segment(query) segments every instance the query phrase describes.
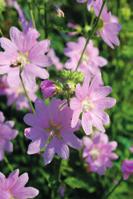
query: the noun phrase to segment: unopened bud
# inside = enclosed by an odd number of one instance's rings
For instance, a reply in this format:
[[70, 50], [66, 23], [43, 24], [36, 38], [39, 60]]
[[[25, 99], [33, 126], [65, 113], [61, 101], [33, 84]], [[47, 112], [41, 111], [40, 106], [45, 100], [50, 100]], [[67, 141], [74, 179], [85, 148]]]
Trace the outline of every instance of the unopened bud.
[[48, 98], [53, 96], [55, 94], [56, 88], [55, 84], [50, 80], [44, 80], [41, 84], [40, 86], [42, 93], [44, 97], [44, 98]]

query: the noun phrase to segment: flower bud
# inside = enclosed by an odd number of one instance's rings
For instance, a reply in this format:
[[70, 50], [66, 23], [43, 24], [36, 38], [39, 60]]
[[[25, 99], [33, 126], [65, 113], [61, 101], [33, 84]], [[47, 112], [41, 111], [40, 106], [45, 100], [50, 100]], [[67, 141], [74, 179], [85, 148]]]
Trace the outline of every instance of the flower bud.
[[133, 175], [133, 160], [124, 160], [122, 164], [122, 171], [124, 180], [127, 180], [130, 175]]
[[44, 98], [48, 98], [53, 96], [55, 94], [56, 88], [55, 84], [50, 80], [44, 80], [41, 84], [40, 86], [42, 94], [43, 94]]

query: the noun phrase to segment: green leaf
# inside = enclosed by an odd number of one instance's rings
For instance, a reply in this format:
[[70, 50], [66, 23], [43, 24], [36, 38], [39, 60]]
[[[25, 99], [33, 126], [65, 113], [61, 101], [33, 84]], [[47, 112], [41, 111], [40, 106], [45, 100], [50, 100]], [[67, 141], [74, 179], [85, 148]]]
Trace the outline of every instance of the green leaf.
[[93, 187], [89, 187], [89, 185], [84, 181], [80, 179], [78, 179], [75, 177], [69, 177], [65, 179], [65, 183], [73, 189], [84, 189], [88, 191], [89, 192], [94, 192], [95, 190], [95, 188]]

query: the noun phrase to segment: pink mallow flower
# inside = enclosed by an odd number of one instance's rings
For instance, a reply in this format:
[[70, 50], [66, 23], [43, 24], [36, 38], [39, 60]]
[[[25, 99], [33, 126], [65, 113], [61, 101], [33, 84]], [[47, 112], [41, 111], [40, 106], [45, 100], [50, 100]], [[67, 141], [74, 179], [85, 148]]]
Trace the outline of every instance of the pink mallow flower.
[[[29, 109], [30, 108], [29, 103], [26, 96], [25, 95], [24, 90], [20, 81], [18, 71], [14, 71], [13, 76], [11, 74], [11, 79], [9, 74], [8, 79], [9, 81], [10, 79], [10, 85], [7, 81], [7, 75], [2, 76], [0, 79], [0, 95], [5, 95], [7, 98], [7, 104], [8, 106], [15, 105], [17, 110], [21, 110], [25, 108]], [[34, 102], [36, 99], [36, 92], [38, 88], [34, 81], [33, 82], [29, 82], [29, 85], [27, 86], [25, 86], [29, 96], [30, 100]], [[15, 85], [14, 83], [15, 81]]]
[[107, 168], [111, 168], [112, 166], [112, 160], [116, 160], [118, 157], [114, 152], [117, 146], [117, 142], [114, 141], [110, 142], [109, 143], [108, 137], [106, 134], [102, 133], [97, 133], [92, 139], [88, 137], [84, 137], [83, 140], [84, 149], [83, 150], [83, 157], [88, 166], [88, 171], [98, 173], [99, 175], [103, 175], [105, 172]]
[[[81, 143], [79, 139], [74, 135], [74, 131], [75, 131], [79, 128], [71, 128], [72, 111], [71, 111], [69, 107], [63, 107], [64, 105], [64, 101], [53, 99], [47, 107], [42, 100], [37, 100], [35, 103], [35, 113], [31, 114], [31, 113], [27, 114], [24, 118], [24, 120], [26, 124], [31, 126], [31, 128], [29, 128], [25, 129], [25, 136], [31, 140], [33, 142], [29, 145], [28, 150], [28, 154], [34, 154], [42, 152], [44, 160], [45, 165], [50, 163], [52, 160], [56, 152], [61, 158], [66, 159], [68, 159], [69, 155], [69, 149], [68, 145], [76, 149], [78, 149], [81, 147]], [[48, 140], [51, 136], [51, 139], [48, 143]]]
[[36, 189], [32, 187], [25, 187], [29, 179], [28, 174], [29, 173], [25, 173], [19, 176], [19, 169], [18, 169], [14, 171], [6, 178], [4, 174], [2, 173], [0, 173], [0, 199], [26, 199], [35, 198], [39, 193], [40, 192]]
[[[107, 60], [104, 58], [100, 56], [99, 57], [99, 52], [98, 48], [94, 47], [92, 40], [90, 40], [87, 46], [85, 51], [81, 62], [78, 68], [78, 71], [80, 71], [84, 73], [86, 76], [86, 74], [95, 75], [99, 73], [100, 73], [100, 68], [106, 65], [107, 64]], [[65, 67], [65, 68], [70, 69], [74, 71], [76, 70], [80, 57], [86, 42], [86, 40], [84, 37], [80, 37], [77, 42], [68, 42], [67, 44], [67, 48], [65, 48], [64, 52], [67, 57], [69, 57], [69, 60], [66, 62]]]
[[13, 152], [13, 145], [11, 141], [16, 138], [18, 132], [14, 129], [13, 130], [14, 122], [12, 121], [5, 121], [5, 118], [2, 112], [0, 110], [0, 161], [2, 161], [4, 157], [4, 153], [7, 152]]
[[[112, 13], [108, 11], [106, 6], [104, 6], [104, 7], [101, 14], [100, 19], [97, 30], [97, 34], [102, 37], [102, 38], [106, 44], [112, 48], [114, 48], [114, 46], [119, 46], [120, 42], [118, 36], [119, 33], [121, 29], [121, 26], [118, 21], [117, 17], [116, 17], [111, 14]], [[97, 3], [95, 3], [94, 7], [95, 13], [98, 17], [101, 8], [102, 6], [103, 1], [101, 0]]]
[[71, 124], [72, 128], [76, 126], [79, 120], [81, 114], [81, 124], [86, 134], [91, 134], [92, 130], [92, 127], [94, 127], [100, 131], [105, 132], [104, 125], [108, 125], [110, 121], [108, 115], [105, 111], [105, 110], [114, 106], [116, 102], [116, 100], [115, 99], [111, 97], [107, 97], [111, 92], [112, 91], [111, 87], [107, 86], [100, 85], [99, 81], [100, 83], [99, 77], [95, 76], [94, 78], [89, 80], [85, 79], [85, 80], [82, 86], [79, 83], [76, 88], [76, 96], [71, 99], [70, 103], [70, 107], [73, 111], [73, 115]]
[[[27, 32], [22, 32], [15, 27], [11, 27], [10, 32], [10, 36], [11, 40], [8, 39], [4, 37], [0, 38], [0, 44], [1, 46], [4, 50], [4, 52], [0, 52], [0, 74], [3, 74], [7, 73], [10, 78], [14, 76], [14, 72], [19, 74], [20, 71], [22, 71], [22, 77], [24, 82], [28, 87], [29, 83], [29, 82], [34, 81], [35, 83], [35, 78], [38, 77], [42, 79], [47, 79], [49, 75], [48, 72], [43, 68], [49, 66], [51, 62], [50, 61], [46, 54], [48, 53], [49, 49], [49, 44], [50, 44], [49, 40], [37, 41], [39, 34], [36, 29], [30, 28], [29, 28]], [[10, 80], [7, 78], [8, 83], [10, 84]]]
[[133, 174], [133, 160], [124, 160], [122, 164], [122, 168], [123, 176], [124, 180], [127, 180], [131, 174], [132, 176]]

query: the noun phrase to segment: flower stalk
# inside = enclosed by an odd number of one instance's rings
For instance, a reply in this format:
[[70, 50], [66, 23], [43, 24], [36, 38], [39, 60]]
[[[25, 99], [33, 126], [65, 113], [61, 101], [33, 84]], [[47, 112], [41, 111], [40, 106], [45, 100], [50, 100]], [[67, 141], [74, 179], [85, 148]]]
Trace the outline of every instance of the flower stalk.
[[76, 70], [77, 70], [82, 60], [84, 54], [87, 46], [90, 40], [93, 36], [94, 33], [96, 32], [97, 26], [99, 22], [102, 11], [107, 0], [104, 0], [99, 13], [98, 17], [97, 17], [95, 22], [94, 23], [89, 35], [87, 39], [84, 47], [79, 60], [77, 65]]
[[22, 74], [22, 70], [20, 66], [20, 68], [19, 75], [22, 86], [26, 97], [28, 101], [32, 111], [34, 114], [35, 110], [34, 107], [30, 99], [26, 89], [25, 85], [23, 81]]
[[123, 181], [123, 177], [121, 177], [117, 184], [106, 194], [105, 195], [103, 198], [104, 199], [108, 199], [112, 194], [120, 185]]
[[9, 162], [6, 156], [4, 156], [4, 160], [8, 167], [11, 172], [14, 170], [13, 167]]

